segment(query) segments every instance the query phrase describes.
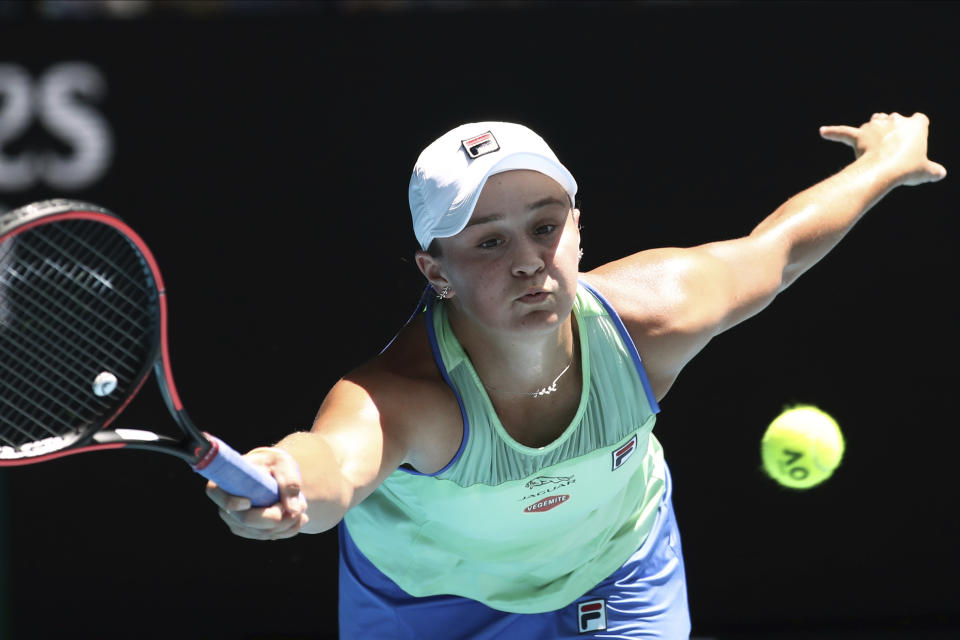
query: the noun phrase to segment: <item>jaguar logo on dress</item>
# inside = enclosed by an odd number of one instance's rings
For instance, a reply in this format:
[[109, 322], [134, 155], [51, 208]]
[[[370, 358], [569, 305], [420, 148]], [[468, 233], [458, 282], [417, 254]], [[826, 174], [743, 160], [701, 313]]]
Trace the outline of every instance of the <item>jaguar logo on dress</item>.
[[576, 482], [574, 475], [568, 476], [539, 476], [529, 481], [523, 486], [530, 491], [525, 492], [518, 500], [520, 502], [526, 502], [547, 496], [573, 484]]
[[539, 487], [552, 484], [564, 486], [574, 481], [574, 476], [539, 476], [526, 483], [526, 488], [531, 489], [535, 487]]
[[627, 461], [637, 449], [637, 437], [635, 434], [632, 439], [624, 445], [612, 453], [612, 469], [614, 471], [627, 462]]

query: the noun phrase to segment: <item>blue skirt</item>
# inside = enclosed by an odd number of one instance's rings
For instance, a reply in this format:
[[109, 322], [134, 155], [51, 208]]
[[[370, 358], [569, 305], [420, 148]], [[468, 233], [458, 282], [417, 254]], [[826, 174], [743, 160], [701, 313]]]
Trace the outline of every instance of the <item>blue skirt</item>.
[[354, 544], [344, 523], [340, 523], [339, 623], [341, 640], [369, 639], [384, 640], [492, 640], [496, 639], [555, 640], [591, 638], [650, 638], [677, 640], [689, 638], [690, 624], [684, 566], [680, 540], [672, 505], [672, 482], [667, 469], [666, 487], [654, 526], [643, 544], [618, 570], [568, 606], [547, 613], [521, 614], [496, 610], [476, 601], [457, 596], [443, 595], [420, 598], [409, 595], [375, 567]]

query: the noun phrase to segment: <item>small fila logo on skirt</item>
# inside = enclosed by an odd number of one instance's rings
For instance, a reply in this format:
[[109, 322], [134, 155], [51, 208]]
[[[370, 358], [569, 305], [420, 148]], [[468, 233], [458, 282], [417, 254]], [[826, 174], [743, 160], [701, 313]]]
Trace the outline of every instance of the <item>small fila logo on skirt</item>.
[[606, 610], [606, 604], [604, 599], [597, 599], [579, 603], [577, 606], [578, 614], [578, 633], [583, 634], [607, 629]]

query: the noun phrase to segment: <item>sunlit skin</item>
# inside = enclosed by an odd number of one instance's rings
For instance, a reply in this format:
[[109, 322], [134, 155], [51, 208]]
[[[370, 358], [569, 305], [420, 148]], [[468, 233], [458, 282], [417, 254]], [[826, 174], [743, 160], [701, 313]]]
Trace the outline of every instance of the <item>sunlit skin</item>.
[[[945, 167], [927, 158], [927, 116], [878, 113], [861, 126], [824, 126], [820, 136], [852, 146], [856, 161], [784, 202], [745, 236], [687, 248], [650, 248], [598, 267], [581, 276], [605, 296], [621, 318], [640, 354], [655, 397], [662, 400], [683, 368], [711, 339], [759, 312], [833, 248], [866, 212], [895, 187], [937, 181], [947, 176]], [[494, 398], [498, 415], [516, 441], [537, 447], [556, 438], [570, 421], [580, 387], [577, 336], [571, 310], [577, 284], [580, 215], [557, 182], [534, 171], [510, 171], [489, 178], [468, 227], [454, 237], [440, 239], [441, 256], [417, 252], [417, 265], [437, 291], [449, 285], [451, 298], [445, 301], [456, 336], [468, 353], [484, 385], [530, 392], [552, 380], [569, 362], [573, 364], [555, 393], [535, 400]], [[220, 516], [236, 535], [256, 539], [279, 539], [305, 532], [327, 531], [405, 462], [423, 473], [437, 472], [455, 456], [464, 434], [460, 406], [434, 363], [422, 315], [407, 326], [390, 349], [342, 378], [327, 394], [311, 430], [292, 433], [275, 446], [254, 449], [245, 458], [274, 475], [280, 488], [280, 502], [265, 509], [252, 509], [248, 498], [228, 495], [211, 482], [207, 493], [220, 510]]]
[[575, 357], [571, 313], [577, 287], [579, 242], [579, 211], [571, 208], [570, 198], [556, 181], [539, 172], [520, 170], [495, 174], [487, 180], [467, 227], [453, 237], [439, 239], [442, 255], [437, 259], [422, 251], [416, 254], [418, 266], [437, 291], [449, 286], [447, 302], [452, 328], [483, 379], [493, 386], [528, 392], [548, 383]]

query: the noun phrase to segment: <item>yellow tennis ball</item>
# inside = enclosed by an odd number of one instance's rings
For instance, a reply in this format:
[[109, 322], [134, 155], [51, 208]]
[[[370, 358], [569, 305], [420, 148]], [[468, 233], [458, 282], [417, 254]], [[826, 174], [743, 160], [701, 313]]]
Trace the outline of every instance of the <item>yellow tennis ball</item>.
[[828, 414], [813, 406], [801, 405], [783, 411], [768, 427], [761, 442], [761, 455], [765, 471], [781, 485], [795, 489], [805, 489], [815, 486], [830, 477], [841, 461], [845, 447], [844, 438], [836, 421]]

